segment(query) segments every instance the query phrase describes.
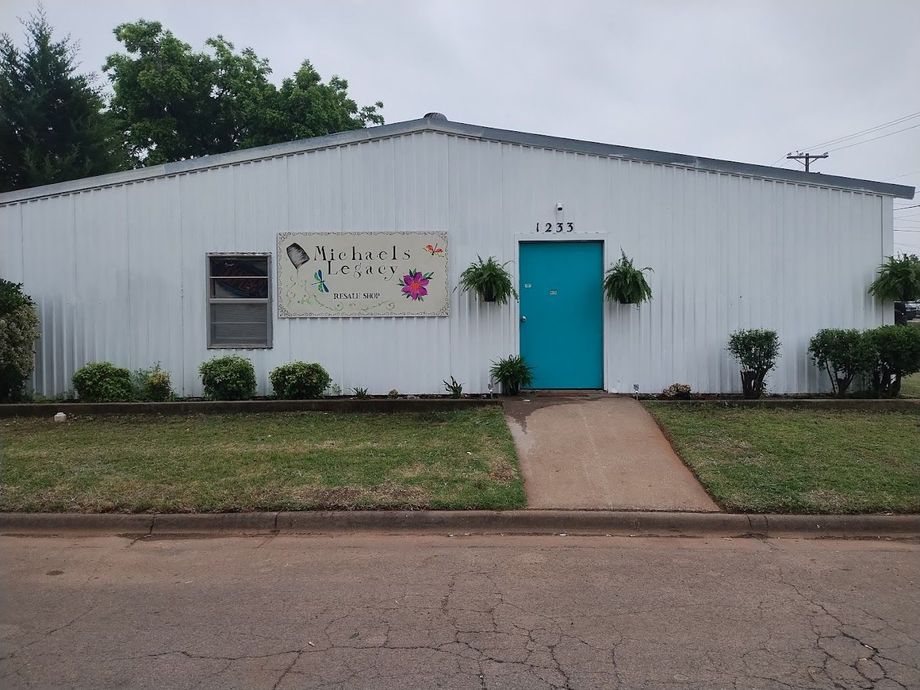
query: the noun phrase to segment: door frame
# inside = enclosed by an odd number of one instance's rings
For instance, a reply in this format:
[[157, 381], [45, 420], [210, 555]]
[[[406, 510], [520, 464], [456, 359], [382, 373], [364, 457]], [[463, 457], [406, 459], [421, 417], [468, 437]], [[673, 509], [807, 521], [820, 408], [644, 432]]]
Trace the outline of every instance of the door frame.
[[[541, 237], [535, 233], [515, 233], [514, 242], [516, 290], [520, 288], [521, 277], [520, 272], [520, 249], [522, 243], [551, 242], [600, 242], [602, 250], [602, 280], [609, 262], [607, 234], [598, 232], [581, 232], [565, 236], [553, 235]], [[602, 384], [604, 393], [609, 390], [606, 342], [609, 316], [606, 299], [604, 297], [602, 311], [602, 331], [601, 335], [602, 367]], [[518, 299], [513, 310], [514, 326], [513, 330], [516, 343], [517, 353], [521, 353], [520, 325], [520, 303]]]

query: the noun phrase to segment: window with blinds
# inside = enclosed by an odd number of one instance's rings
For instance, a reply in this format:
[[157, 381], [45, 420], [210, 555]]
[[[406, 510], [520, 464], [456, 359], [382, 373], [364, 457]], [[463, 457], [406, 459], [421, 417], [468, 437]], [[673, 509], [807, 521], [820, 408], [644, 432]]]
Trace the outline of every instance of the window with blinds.
[[208, 348], [271, 348], [271, 343], [270, 255], [254, 254], [250, 255], [209, 254], [207, 258], [208, 274]]

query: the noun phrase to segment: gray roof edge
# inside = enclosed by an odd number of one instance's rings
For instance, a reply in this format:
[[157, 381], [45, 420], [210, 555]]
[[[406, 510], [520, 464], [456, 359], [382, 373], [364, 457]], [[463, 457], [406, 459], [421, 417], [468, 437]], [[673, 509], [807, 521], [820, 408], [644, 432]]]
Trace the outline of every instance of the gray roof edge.
[[770, 166], [694, 156], [690, 155], [579, 140], [451, 122], [446, 122], [435, 128], [471, 137], [535, 147], [619, 158], [649, 163], [676, 166], [712, 172], [721, 172], [745, 176], [766, 178], [818, 186], [841, 188], [862, 191], [908, 199], [913, 199], [915, 192], [915, 187], [875, 181], [779, 168]]
[[769, 166], [695, 156], [486, 127], [426, 117], [418, 119], [218, 154], [154, 166], [8, 192], [0, 194], [0, 206], [42, 198], [119, 185], [238, 164], [415, 133], [429, 131], [531, 147], [602, 156], [723, 173], [785, 181], [815, 186], [840, 188], [913, 200], [915, 188], [909, 186], [779, 168]]
[[68, 194], [206, 170], [221, 167], [298, 154], [316, 150], [350, 145], [385, 138], [405, 135], [432, 129], [425, 118], [341, 132], [321, 136], [238, 150], [152, 166], [0, 193], [0, 206], [48, 197]]

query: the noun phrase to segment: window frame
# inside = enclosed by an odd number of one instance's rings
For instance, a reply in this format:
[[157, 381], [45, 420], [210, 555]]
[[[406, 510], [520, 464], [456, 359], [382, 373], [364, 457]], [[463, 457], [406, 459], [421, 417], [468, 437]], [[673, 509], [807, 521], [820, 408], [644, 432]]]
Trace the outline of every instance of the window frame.
[[[205, 256], [205, 269], [207, 349], [219, 350], [234, 349], [243, 350], [272, 349], [273, 345], [272, 260], [272, 254], [268, 252], [207, 252]], [[211, 262], [212, 258], [257, 258], [266, 260], [266, 298], [228, 298], [212, 297], [212, 269]], [[265, 344], [240, 343], [226, 343], [214, 344], [213, 339], [212, 304], [260, 304], [264, 302], [266, 313], [266, 337]]]

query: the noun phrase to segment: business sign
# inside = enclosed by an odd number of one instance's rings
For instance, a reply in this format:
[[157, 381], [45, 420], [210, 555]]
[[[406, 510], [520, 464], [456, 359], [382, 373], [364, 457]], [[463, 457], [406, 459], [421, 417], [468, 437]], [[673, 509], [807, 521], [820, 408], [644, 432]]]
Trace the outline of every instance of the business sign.
[[279, 233], [278, 238], [277, 274], [279, 317], [447, 316], [449, 301], [447, 270], [447, 234], [439, 232], [342, 232], [338, 233]]

